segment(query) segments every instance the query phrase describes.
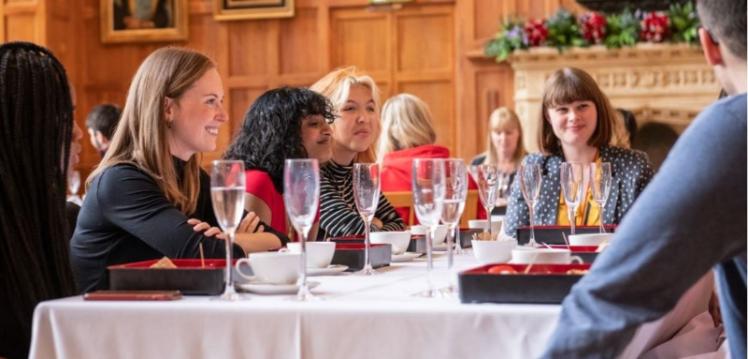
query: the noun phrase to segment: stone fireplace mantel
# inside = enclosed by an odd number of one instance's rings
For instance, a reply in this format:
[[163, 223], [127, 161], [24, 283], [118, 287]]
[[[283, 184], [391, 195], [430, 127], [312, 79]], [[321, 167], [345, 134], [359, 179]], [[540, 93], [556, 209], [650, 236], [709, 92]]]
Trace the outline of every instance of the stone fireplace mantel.
[[581, 68], [590, 73], [615, 107], [628, 109], [637, 114], [638, 125], [651, 121], [667, 123], [680, 133], [698, 112], [716, 99], [719, 93], [719, 86], [710, 67], [706, 64], [700, 48], [683, 44], [639, 44], [635, 47], [619, 49], [607, 49], [601, 46], [571, 49], [559, 54], [555, 48], [538, 48], [515, 52], [508, 60], [514, 72], [515, 109], [523, 123], [525, 147], [531, 151], [537, 150], [536, 137], [544, 83], [548, 76], [558, 68], [568, 66]]

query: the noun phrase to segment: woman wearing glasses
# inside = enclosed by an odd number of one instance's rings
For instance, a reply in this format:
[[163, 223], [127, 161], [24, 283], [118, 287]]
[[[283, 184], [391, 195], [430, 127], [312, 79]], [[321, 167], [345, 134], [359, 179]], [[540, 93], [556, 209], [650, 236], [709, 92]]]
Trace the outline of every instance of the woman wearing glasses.
[[[246, 194], [245, 207], [247, 211], [256, 213], [261, 221], [270, 224], [275, 231], [284, 234], [279, 239], [285, 244], [288, 240], [289, 227], [283, 196], [284, 163], [286, 159], [315, 158], [322, 164], [331, 158], [331, 130], [330, 125], [334, 120], [332, 106], [324, 96], [307, 89], [283, 87], [265, 92], [255, 101], [247, 113], [240, 133], [230, 146], [225, 155], [226, 159], [234, 159], [244, 161], [246, 170]], [[309, 238], [315, 238], [318, 221], [315, 222]]]
[[[611, 164], [613, 180], [609, 197], [602, 210], [590, 200], [588, 195], [584, 195], [573, 218], [578, 225], [599, 225], [601, 220], [606, 224], [618, 224], [625, 214], [653, 176], [653, 171], [647, 156], [639, 151], [610, 146], [616, 112], [608, 99], [588, 73], [576, 68], [562, 68], [551, 74], [545, 84], [540, 121], [539, 146], [541, 153], [530, 154], [523, 159], [522, 164], [539, 164], [542, 174], [542, 181], [539, 198], [535, 204], [535, 225], [569, 225], [568, 209], [561, 194], [560, 173], [561, 162], [596, 163], [606, 162]], [[514, 181], [509, 200], [504, 228], [504, 235], [516, 237], [518, 227], [529, 225], [529, 209], [521, 193], [519, 181]]]

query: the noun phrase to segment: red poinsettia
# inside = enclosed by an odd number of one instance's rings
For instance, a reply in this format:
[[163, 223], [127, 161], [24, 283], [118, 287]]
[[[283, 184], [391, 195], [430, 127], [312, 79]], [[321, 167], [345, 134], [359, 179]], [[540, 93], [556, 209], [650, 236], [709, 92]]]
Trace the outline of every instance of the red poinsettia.
[[527, 37], [529, 47], [530, 46], [539, 46], [545, 43], [548, 36], [548, 29], [546, 24], [544, 20], [530, 20], [525, 23], [525, 33]]
[[662, 42], [669, 36], [670, 20], [666, 13], [661, 11], [651, 12], [645, 13], [640, 23], [641, 27], [640, 35], [640, 39], [650, 42]]
[[589, 12], [580, 16], [579, 19], [580, 28], [583, 38], [588, 42], [592, 44], [599, 44], [603, 42], [606, 32], [607, 21], [605, 16], [597, 12]]

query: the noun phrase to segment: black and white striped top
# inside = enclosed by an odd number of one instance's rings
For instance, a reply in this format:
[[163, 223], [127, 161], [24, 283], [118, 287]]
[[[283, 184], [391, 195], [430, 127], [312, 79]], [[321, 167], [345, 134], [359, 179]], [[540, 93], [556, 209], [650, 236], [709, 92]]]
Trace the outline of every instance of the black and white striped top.
[[[364, 234], [365, 229], [363, 220], [356, 209], [352, 184], [352, 166], [342, 166], [331, 160], [321, 167], [320, 174], [320, 227], [318, 238]], [[399, 231], [405, 228], [404, 222], [381, 192], [375, 217], [382, 221], [384, 225], [381, 231]]]

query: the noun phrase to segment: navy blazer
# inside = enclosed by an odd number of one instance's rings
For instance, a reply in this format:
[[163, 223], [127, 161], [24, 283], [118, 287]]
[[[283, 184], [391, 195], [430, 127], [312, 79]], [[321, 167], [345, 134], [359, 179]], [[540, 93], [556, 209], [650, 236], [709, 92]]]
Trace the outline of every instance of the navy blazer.
[[[601, 161], [611, 163], [613, 183], [609, 197], [603, 209], [604, 224], [618, 224], [635, 200], [652, 178], [654, 172], [646, 154], [640, 151], [608, 146], [600, 148]], [[560, 164], [565, 161], [563, 154], [553, 155], [545, 155], [538, 153], [526, 155], [522, 164], [540, 164], [542, 172], [542, 179], [541, 190], [538, 201], [535, 205], [534, 225], [553, 225], [557, 223], [557, 217], [560, 194]], [[521, 193], [519, 181], [514, 181], [509, 200], [503, 228], [506, 235], [516, 238], [518, 227], [530, 224], [528, 207]]]

